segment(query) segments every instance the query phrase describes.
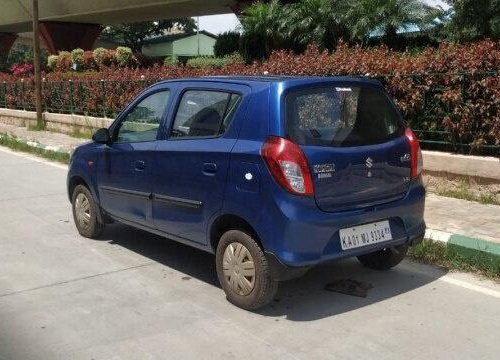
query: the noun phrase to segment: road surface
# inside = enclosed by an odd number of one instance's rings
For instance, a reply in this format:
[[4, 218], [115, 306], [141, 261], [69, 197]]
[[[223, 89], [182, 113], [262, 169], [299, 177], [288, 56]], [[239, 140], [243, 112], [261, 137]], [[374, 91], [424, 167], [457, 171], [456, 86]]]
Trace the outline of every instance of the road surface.
[[[257, 313], [246, 312], [229, 304], [217, 284], [213, 256], [156, 236], [117, 224], [108, 228], [100, 241], [80, 238], [73, 225], [65, 188], [66, 167], [2, 150], [0, 157], [0, 359], [324, 359], [498, 359], [500, 352], [500, 285], [467, 274], [451, 273], [429, 266], [406, 261], [389, 272], [378, 272], [364, 269], [353, 259], [311, 270], [304, 278], [282, 284], [276, 300], [271, 306]], [[324, 291], [325, 284], [337, 279], [353, 279], [374, 285], [366, 299]]]

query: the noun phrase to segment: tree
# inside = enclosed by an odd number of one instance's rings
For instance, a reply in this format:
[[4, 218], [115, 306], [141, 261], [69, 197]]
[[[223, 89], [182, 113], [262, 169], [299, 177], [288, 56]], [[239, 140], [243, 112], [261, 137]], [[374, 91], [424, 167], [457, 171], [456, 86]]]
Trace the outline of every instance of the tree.
[[[12, 65], [27, 62], [32, 63], [33, 59], [33, 51], [31, 46], [16, 42], [8, 54], [4, 54], [0, 55], [0, 71], [4, 72], [8, 72]], [[40, 64], [47, 64], [48, 53], [46, 49], [41, 49], [40, 56]]]
[[346, 20], [346, 14], [350, 3], [342, 0], [302, 0], [294, 4], [290, 5], [289, 17], [284, 19], [288, 32], [284, 35], [295, 43], [296, 51], [302, 51], [306, 48], [308, 44], [315, 43], [322, 49], [334, 49], [340, 39], [348, 40], [350, 37], [350, 32]]
[[269, 56], [273, 50], [281, 47], [283, 43], [284, 38], [283, 34], [285, 21], [282, 20], [287, 17], [286, 13], [288, 8], [283, 6], [278, 0], [272, 0], [267, 3], [260, 2], [254, 3], [244, 10], [240, 20], [243, 32], [242, 47], [242, 55], [248, 60], [258, 58], [264, 58]]
[[111, 40], [131, 48], [135, 52], [140, 52], [143, 44], [144, 40], [152, 36], [164, 34], [162, 32], [172, 30], [175, 26], [187, 32], [191, 32], [197, 29], [195, 21], [191, 18], [177, 18], [179, 19], [162, 20], [151, 22], [152, 21], [110, 25], [103, 32], [102, 38], [106, 40]]
[[384, 42], [391, 47], [395, 45], [398, 37], [397, 30], [410, 24], [417, 25], [424, 29], [430, 25], [435, 17], [439, 14], [441, 10], [434, 8], [423, 3], [419, 0], [354, 0], [349, 8], [348, 17], [351, 28], [353, 38], [365, 42], [374, 31], [382, 31]]
[[452, 7], [451, 19], [445, 28], [450, 39], [458, 41], [471, 41], [486, 38], [500, 38], [500, 0], [447, 0]]
[[233, 31], [228, 31], [219, 35], [215, 43], [214, 48], [214, 55], [217, 57], [221, 57], [232, 54], [238, 51], [239, 49], [240, 33]]

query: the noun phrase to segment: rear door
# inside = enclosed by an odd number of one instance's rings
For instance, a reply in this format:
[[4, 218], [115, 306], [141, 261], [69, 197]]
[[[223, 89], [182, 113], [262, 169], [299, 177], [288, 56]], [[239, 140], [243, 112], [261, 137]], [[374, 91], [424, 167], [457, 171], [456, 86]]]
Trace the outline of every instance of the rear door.
[[317, 205], [322, 211], [332, 212], [373, 206], [402, 198], [408, 189], [410, 176], [410, 149], [404, 134], [404, 126], [398, 112], [386, 94], [381, 88], [369, 85], [364, 86], [357, 83], [352, 85], [346, 84], [321, 88], [306, 89], [290, 92], [286, 97], [286, 111], [285, 115], [287, 134], [290, 139], [301, 146], [308, 160], [313, 178]]
[[206, 228], [209, 218], [222, 207], [223, 197], [228, 171], [231, 151], [237, 139], [237, 124], [245, 114], [244, 109], [246, 101], [245, 94], [249, 93], [249, 88], [242, 85], [224, 84], [222, 90], [219, 83], [207, 83], [200, 87], [187, 87], [180, 92], [177, 106], [172, 118], [172, 124], [168, 129], [164, 140], [158, 142], [156, 153], [156, 164], [154, 172], [153, 205], [154, 224], [157, 229], [182, 238], [201, 243], [206, 243]]

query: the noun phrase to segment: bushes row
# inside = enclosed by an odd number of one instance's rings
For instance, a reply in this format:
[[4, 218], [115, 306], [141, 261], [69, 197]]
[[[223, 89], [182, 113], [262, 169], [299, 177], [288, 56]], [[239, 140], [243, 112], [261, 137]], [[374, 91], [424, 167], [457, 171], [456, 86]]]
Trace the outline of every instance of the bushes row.
[[92, 51], [85, 51], [81, 49], [75, 49], [70, 52], [66, 51], [62, 51], [57, 55], [50, 55], [47, 60], [47, 68], [54, 71], [67, 71], [71, 69], [81, 71], [97, 70], [104, 67], [116, 66], [121, 67], [129, 67], [137, 65], [138, 63], [137, 59], [130, 48], [126, 47], [117, 47], [116, 50], [110, 50], [102, 48], [98, 48]]
[[207, 69], [212, 68], [219, 69], [225, 66], [233, 64], [243, 64], [244, 61], [240, 54], [236, 52], [235, 53], [221, 57], [214, 57], [204, 56], [192, 58], [187, 61], [186, 66], [192, 68]]
[[[359, 46], [351, 47], [340, 43], [334, 53], [322, 52], [312, 45], [301, 56], [285, 51], [274, 52], [267, 61], [247, 65], [238, 61], [227, 63], [219, 67], [177, 65], [155, 66], [147, 69], [127, 68], [121, 69], [103, 67], [100, 72], [86, 73], [76, 77], [70, 72], [55, 72], [47, 74], [44, 89], [44, 101], [49, 111], [67, 111], [73, 105], [75, 112], [99, 115], [106, 109], [108, 115], [120, 109], [150, 83], [163, 79], [193, 77], [211, 75], [252, 75], [273, 74], [309, 76], [354, 75], [367, 75], [380, 79], [394, 98], [412, 127], [430, 132], [422, 134], [423, 139], [450, 141], [460, 148], [459, 144], [469, 144], [473, 150], [480, 147], [500, 145], [500, 42], [482, 41], [474, 44], [460, 45], [443, 44], [437, 49], [429, 48], [418, 54], [395, 53], [382, 46], [365, 49]], [[2, 90], [0, 85], [0, 107], [4, 101], [10, 108], [33, 102], [30, 88], [23, 94], [15, 90], [19, 88], [13, 85]], [[443, 138], [434, 138], [434, 131], [446, 133]], [[3, 74], [0, 80], [9, 81], [18, 80]], [[64, 80], [73, 79], [73, 91]]]

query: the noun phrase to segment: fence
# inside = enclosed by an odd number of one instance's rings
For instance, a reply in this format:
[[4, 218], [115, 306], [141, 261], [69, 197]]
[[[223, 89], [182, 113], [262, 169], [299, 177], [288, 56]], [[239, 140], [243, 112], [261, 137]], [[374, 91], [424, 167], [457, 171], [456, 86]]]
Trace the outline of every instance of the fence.
[[[500, 136], [500, 110], [498, 102], [490, 97], [497, 95], [492, 94], [489, 87], [493, 86], [498, 93], [500, 84], [498, 71], [480, 73], [408, 75], [389, 75], [377, 77], [396, 100], [405, 117], [419, 137], [423, 148], [489, 155], [500, 156], [500, 146], [497, 141]], [[112, 118], [142, 90], [154, 81], [145, 80], [91, 80], [43, 81], [42, 91], [43, 97], [43, 110], [49, 112], [79, 114]], [[34, 110], [34, 87], [33, 80], [0, 84], [0, 107], [15, 109]], [[490, 134], [499, 128], [499, 134]], [[492, 80], [497, 82], [491, 85]]]

